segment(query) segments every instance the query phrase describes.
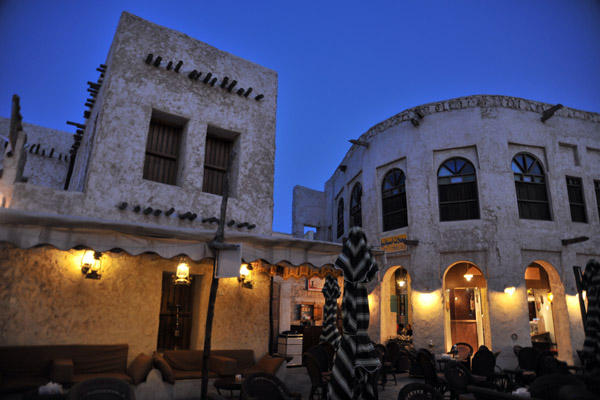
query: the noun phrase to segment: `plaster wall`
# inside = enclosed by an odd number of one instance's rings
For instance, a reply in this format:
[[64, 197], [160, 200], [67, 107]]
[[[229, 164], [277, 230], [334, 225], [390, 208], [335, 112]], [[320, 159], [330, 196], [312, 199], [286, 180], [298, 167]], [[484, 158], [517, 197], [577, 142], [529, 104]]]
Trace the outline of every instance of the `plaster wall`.
[[[445, 270], [457, 261], [471, 261], [482, 270], [488, 285], [489, 319], [492, 346], [509, 358], [513, 344], [530, 345], [524, 275], [525, 268], [532, 261], [543, 260], [556, 269], [557, 285], [564, 287], [560, 308], [567, 316], [562, 324], [559, 357], [571, 362], [574, 349], [581, 348], [580, 333], [573, 333], [580, 325], [580, 315], [573, 314], [572, 300], [565, 300], [576, 293], [571, 268], [583, 254], [599, 259], [600, 240], [593, 180], [600, 179], [597, 166], [600, 143], [600, 115], [567, 108], [562, 109], [544, 123], [540, 121], [541, 113], [552, 105], [522, 99], [500, 96], [470, 96], [421, 106], [403, 112], [373, 127], [358, 139], [369, 143], [369, 147], [353, 145], [340, 164], [345, 166], [345, 173], [339, 167], [325, 184], [323, 195], [328, 199], [325, 225], [336, 233], [337, 205], [340, 197], [344, 198], [345, 233], [348, 229], [350, 194], [353, 186], [358, 180], [363, 186], [362, 209], [363, 227], [371, 245], [377, 248], [381, 238], [406, 233], [409, 240], [418, 240], [418, 245], [409, 247], [404, 253], [410, 257], [410, 265], [405, 266], [412, 278], [415, 346], [420, 347], [432, 341], [439, 352], [444, 341], [442, 284]], [[480, 218], [475, 220], [440, 222], [436, 172], [442, 163], [451, 157], [464, 157], [474, 164], [477, 176]], [[519, 219], [511, 160], [518, 152], [527, 152], [540, 160], [545, 170], [552, 214], [551, 222]], [[405, 172], [408, 209], [408, 227], [383, 232], [381, 210], [381, 185], [386, 172], [398, 167]], [[588, 223], [571, 223], [565, 176], [582, 177]], [[590, 237], [586, 242], [565, 246], [560, 240], [581, 236]], [[509, 301], [503, 291], [504, 285], [518, 288]], [[394, 265], [398, 253], [391, 253], [383, 271]], [[510, 338], [511, 333], [517, 333], [517, 342]], [[342, 241], [331, 234], [329, 241]], [[410, 121], [411, 116], [419, 124], [415, 127]], [[416, 108], [425, 116], [418, 119]]]
[[304, 237], [304, 226], [316, 227], [316, 232], [315, 239], [320, 240], [326, 240], [330, 234], [325, 227], [320, 225], [325, 221], [325, 197], [323, 192], [296, 185], [293, 190], [293, 202], [292, 207], [293, 221], [292, 234], [297, 237]]
[[[103, 273], [100, 280], [85, 279], [80, 269], [81, 251], [63, 251], [48, 247], [21, 249], [3, 243], [0, 248], [0, 310], [0, 345], [73, 344], [106, 344], [127, 343], [129, 347], [129, 363], [141, 352], [149, 354], [156, 350], [158, 333], [162, 277], [164, 272], [175, 272], [177, 262], [148, 254], [133, 257], [125, 253], [103, 253]], [[223, 279], [217, 293], [212, 338], [212, 349], [252, 348], [257, 356], [265, 353], [268, 345], [268, 278], [259, 276], [253, 290], [240, 289], [236, 279]], [[191, 275], [197, 276], [191, 348], [203, 349], [207, 305], [211, 279], [203, 279], [211, 274], [212, 262], [193, 262], [189, 263]]]
[[[273, 71], [219, 50], [181, 33], [159, 26], [127, 13], [123, 13], [107, 61], [107, 69], [93, 112], [88, 121], [73, 175], [73, 188], [83, 193], [83, 200], [55, 204], [51, 211], [62, 214], [103, 217], [108, 220], [154, 223], [183, 227], [199, 227], [203, 218], [219, 216], [221, 196], [202, 192], [206, 136], [210, 127], [234, 136], [235, 161], [226, 218], [257, 225], [253, 232], [270, 234], [272, 225], [277, 74]], [[168, 185], [142, 179], [147, 136], [153, 112], [164, 113], [183, 125], [183, 133], [177, 185]], [[26, 210], [49, 211], [47, 202], [15, 195], [14, 206]], [[169, 218], [163, 214], [159, 217], [132, 212], [134, 205], [164, 210], [174, 207], [176, 211]], [[163, 58], [159, 67], [144, 62], [148, 52]], [[219, 87], [224, 77], [238, 82], [233, 91]], [[180, 60], [184, 62], [178, 74], [165, 68], [169, 60], [175, 64]], [[190, 211], [200, 216], [193, 221], [179, 219], [176, 215]], [[202, 82], [208, 72], [219, 81], [213, 86]], [[187, 77], [192, 70], [203, 71], [202, 79], [194, 80]], [[249, 97], [236, 94], [239, 88], [254, 89]], [[122, 212], [115, 206], [126, 201], [130, 206]], [[265, 96], [260, 101], [254, 99], [259, 93]]]

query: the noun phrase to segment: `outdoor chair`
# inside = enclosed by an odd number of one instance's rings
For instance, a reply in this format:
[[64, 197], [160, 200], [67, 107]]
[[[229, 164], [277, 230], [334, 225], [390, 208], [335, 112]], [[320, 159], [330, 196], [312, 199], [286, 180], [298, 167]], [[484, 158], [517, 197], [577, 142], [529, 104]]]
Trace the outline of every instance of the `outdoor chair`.
[[309, 348], [307, 352], [314, 356], [317, 360], [320, 368], [323, 373], [327, 373], [330, 369], [329, 359], [329, 355], [323, 346], [316, 345]]
[[521, 347], [518, 351], [517, 360], [518, 358], [518, 367], [515, 369], [503, 369], [512, 376], [514, 385], [528, 386], [535, 378], [535, 374], [537, 357], [540, 351], [532, 347]]
[[241, 397], [245, 400], [301, 400], [301, 394], [290, 392], [283, 382], [275, 376], [264, 372], [259, 372], [248, 375], [242, 382], [241, 389]]
[[444, 367], [444, 376], [450, 390], [450, 398], [453, 400], [457, 400], [460, 394], [468, 393], [467, 387], [471, 385], [495, 388], [493, 383], [487, 382], [487, 378], [483, 376], [474, 377], [462, 363], [453, 360], [446, 363]]
[[544, 350], [546, 351], [541, 351], [536, 357], [536, 365], [535, 369], [536, 377], [539, 377], [545, 374], [545, 362], [547, 358], [555, 358], [556, 354], [556, 353], [549, 350]]
[[473, 354], [473, 347], [468, 343], [463, 342], [459, 342], [454, 345], [457, 351], [455, 357], [457, 361], [462, 362], [469, 370], [470, 368], [471, 357]]
[[386, 346], [386, 351], [382, 367], [386, 382], [387, 382], [387, 378], [390, 373], [393, 377], [395, 385], [397, 385], [395, 370], [396, 364], [400, 355], [400, 345], [396, 342], [389, 342]]
[[415, 382], [406, 384], [400, 391], [397, 400], [442, 400], [444, 399], [443, 395], [438, 392], [435, 388], [427, 384]]
[[471, 362], [471, 371], [474, 376], [484, 376], [489, 382], [493, 382], [497, 386], [501, 388], [505, 391], [509, 390], [510, 386], [510, 381], [507, 374], [504, 373], [501, 368], [496, 365], [496, 357], [486, 346], [481, 346], [474, 355]]
[[575, 376], [562, 374], [547, 374], [539, 377], [536, 377], [529, 387], [529, 391], [532, 397], [541, 398], [547, 400], [559, 400], [559, 391], [561, 387], [568, 385], [585, 388], [585, 384]]
[[128, 383], [118, 378], [99, 377], [86, 380], [75, 384], [69, 391], [67, 397], [68, 400], [135, 400], [135, 397], [132, 386]]
[[[382, 367], [380, 368], [376, 378], [375, 383], [381, 384], [382, 386], [382, 390], [385, 390], [385, 386], [386, 382], [387, 382], [385, 373], [382, 371], [387, 351], [386, 347], [381, 344], [375, 344], [374, 347], [380, 360]], [[376, 386], [378, 385], [373, 385]]]
[[324, 375], [322, 370], [317, 359], [310, 353], [306, 352], [303, 356], [304, 365], [308, 373], [311, 383], [311, 388], [309, 396], [309, 400], [312, 400], [316, 394], [320, 400], [323, 400], [327, 398], [327, 387], [330, 379], [330, 375]]
[[521, 400], [525, 399], [534, 400], [543, 400], [532, 397], [525, 397], [518, 395], [504, 392], [488, 388], [481, 387], [475, 386], [468, 386], [468, 392], [473, 394], [476, 400]]
[[409, 376], [411, 378], [423, 378], [423, 374], [417, 359], [418, 352], [413, 348], [406, 348], [404, 351], [406, 356], [409, 358], [410, 365]]
[[328, 362], [329, 366], [328, 370], [331, 370], [333, 366], [334, 359], [336, 351], [335, 347], [329, 342], [325, 341], [319, 343], [319, 346], [323, 347], [326, 351], [328, 355]]
[[419, 350], [417, 357], [418, 362], [424, 375], [425, 383], [435, 388], [439, 393], [443, 395], [447, 390], [447, 383], [445, 378], [442, 373], [436, 373], [435, 362], [432, 358], [430, 352], [427, 350]]

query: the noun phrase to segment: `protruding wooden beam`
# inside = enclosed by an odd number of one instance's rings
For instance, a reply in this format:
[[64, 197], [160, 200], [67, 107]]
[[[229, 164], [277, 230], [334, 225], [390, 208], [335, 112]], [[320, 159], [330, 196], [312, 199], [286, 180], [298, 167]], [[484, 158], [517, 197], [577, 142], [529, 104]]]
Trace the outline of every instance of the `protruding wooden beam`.
[[541, 121], [544, 122], [553, 116], [555, 112], [564, 107], [563, 106], [562, 104], [558, 104], [552, 107], [547, 110], [543, 111], [543, 114], [541, 118]]
[[358, 140], [350, 139], [349, 142], [356, 145], [363, 146], [369, 148], [369, 143], [367, 142]]
[[589, 237], [585, 236], [582, 236], [573, 238], [567, 239], [565, 239], [561, 240], [562, 245], [566, 246], [572, 244], [583, 242], [589, 240]]

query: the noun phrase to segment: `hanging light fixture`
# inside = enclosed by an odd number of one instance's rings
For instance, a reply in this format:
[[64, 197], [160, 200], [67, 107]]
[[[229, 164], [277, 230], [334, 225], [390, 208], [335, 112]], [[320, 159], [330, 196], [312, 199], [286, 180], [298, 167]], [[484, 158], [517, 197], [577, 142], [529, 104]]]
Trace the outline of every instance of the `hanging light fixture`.
[[189, 274], [189, 266], [182, 257], [179, 264], [178, 264], [176, 273], [173, 277], [175, 285], [191, 285], [191, 278]]
[[464, 275], [464, 277], [467, 281], [471, 281], [472, 277], [476, 275], [481, 275], [480, 271], [475, 267], [471, 265], [471, 266], [468, 267], [467, 271]]
[[508, 294], [509, 295], [513, 295], [516, 289], [514, 286], [505, 286], [504, 289], [504, 293]]
[[102, 253], [91, 250], [86, 250], [83, 255], [80, 263], [82, 272], [87, 279], [100, 279], [102, 271], [102, 263], [101, 259]]

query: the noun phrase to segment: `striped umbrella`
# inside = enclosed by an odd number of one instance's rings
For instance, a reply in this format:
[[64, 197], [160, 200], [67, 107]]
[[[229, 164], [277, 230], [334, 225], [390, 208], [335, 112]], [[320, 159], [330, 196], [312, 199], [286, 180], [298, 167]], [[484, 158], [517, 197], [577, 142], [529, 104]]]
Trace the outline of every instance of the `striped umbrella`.
[[359, 227], [353, 227], [350, 232], [349, 237], [345, 242], [341, 253], [335, 263], [335, 267], [341, 269], [344, 274], [344, 292], [342, 305], [344, 333], [337, 350], [330, 383], [328, 389], [328, 396], [329, 400], [346, 399], [375, 399], [375, 391], [371, 380], [372, 374], [380, 368], [381, 364], [375, 349], [367, 333], [370, 318], [368, 302], [367, 282], [371, 280], [377, 272], [378, 268], [368, 247], [365, 234]]
[[341, 292], [337, 279], [332, 276], [328, 275], [324, 286], [322, 290], [325, 300], [325, 304], [323, 310], [324, 317], [323, 318], [323, 329], [320, 338], [321, 342], [325, 341], [330, 343], [337, 349], [341, 336], [336, 326], [337, 306], [337, 300], [340, 296]]
[[588, 305], [586, 315], [585, 338], [583, 350], [581, 356], [587, 370], [593, 370], [600, 371], [600, 264], [595, 260], [589, 260], [586, 266], [582, 279], [582, 287], [587, 292]]

